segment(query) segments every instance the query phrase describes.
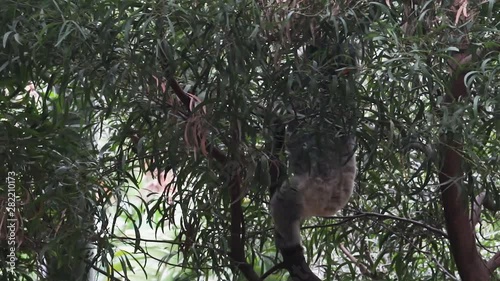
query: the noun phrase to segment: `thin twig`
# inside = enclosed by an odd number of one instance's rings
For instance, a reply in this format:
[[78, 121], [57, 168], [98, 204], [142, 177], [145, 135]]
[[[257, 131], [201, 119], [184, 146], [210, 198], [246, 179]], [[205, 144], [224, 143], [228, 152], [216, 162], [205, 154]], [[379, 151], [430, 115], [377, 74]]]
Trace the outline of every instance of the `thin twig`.
[[339, 246], [342, 251], [349, 259], [352, 262], [359, 268], [363, 276], [372, 277], [376, 275], [374, 274], [368, 270], [366, 266], [363, 264], [348, 251], [343, 244], [340, 244]]
[[[107, 272], [100, 268], [96, 266], [92, 263], [89, 261], [85, 260], [84, 262], [90, 267], [99, 273], [105, 276], [106, 276], [107, 279], [113, 281], [123, 281], [123, 279], [120, 279], [116, 277], [112, 276], [109, 275], [108, 272]], [[127, 278], [124, 280], [131, 280], [125, 276], [124, 276], [121, 274], [123, 278]]]
[[[172, 89], [181, 102], [182, 102], [188, 111], [190, 111], [191, 105], [191, 99], [187, 93], [182, 89], [178, 83], [174, 78], [170, 78], [169, 80], [169, 84]], [[207, 145], [206, 143], [206, 149], [211, 156], [217, 161], [222, 164], [226, 163], [227, 159], [226, 155], [219, 150], [208, 143]]]
[[[392, 215], [383, 214], [370, 212], [359, 212], [352, 216], [345, 216], [325, 217], [331, 219], [339, 219], [346, 220], [342, 223], [358, 218], [367, 217], [376, 217], [384, 219], [390, 219], [410, 223], [424, 228], [438, 235], [443, 237], [448, 238], [448, 234], [439, 229], [426, 224], [422, 222], [411, 219], [396, 216]], [[334, 224], [321, 225], [321, 227], [326, 227], [338, 225], [338, 223]], [[314, 228], [319, 226], [310, 226], [305, 228]]]
[[265, 280], [265, 278], [266, 278], [275, 272], [283, 268], [284, 268], [284, 264], [285, 263], [281, 262], [272, 267], [261, 276], [261, 280]]
[[485, 199], [486, 195], [486, 192], [481, 192], [480, 194], [476, 196], [474, 201], [471, 215], [471, 224], [473, 228], [479, 223], [481, 215], [483, 203]]

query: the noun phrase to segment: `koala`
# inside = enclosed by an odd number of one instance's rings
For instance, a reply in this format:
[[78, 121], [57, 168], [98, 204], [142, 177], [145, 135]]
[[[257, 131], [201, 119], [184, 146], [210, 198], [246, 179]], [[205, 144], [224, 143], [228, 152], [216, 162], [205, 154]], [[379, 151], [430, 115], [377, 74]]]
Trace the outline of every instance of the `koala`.
[[[302, 130], [296, 130], [291, 133], [287, 142], [287, 147], [289, 155], [289, 170], [292, 174], [272, 196], [270, 204], [270, 209], [275, 227], [275, 242], [283, 257], [285, 269], [297, 271], [301, 270], [303, 278], [297, 280], [315, 281], [319, 280], [310, 270], [305, 261], [301, 244], [300, 226], [302, 221], [313, 216], [331, 216], [344, 207], [347, 203], [353, 192], [356, 174], [355, 138], [353, 134], [340, 134], [334, 135], [326, 133], [309, 133]], [[288, 268], [292, 266], [300, 268]]]
[[[330, 99], [341, 92], [333, 94], [326, 84], [321, 89], [319, 96], [318, 109], [310, 108], [306, 105], [298, 106], [305, 117], [300, 120], [296, 118], [286, 126], [286, 148], [288, 155], [289, 178], [276, 190], [271, 190], [270, 211], [275, 225], [275, 242], [283, 257], [284, 266], [297, 281], [319, 281], [306, 264], [301, 243], [300, 226], [304, 220], [313, 216], [332, 216], [346, 205], [353, 192], [356, 174], [356, 140], [352, 126], [339, 126], [338, 123], [343, 123], [347, 120], [352, 120], [354, 115], [347, 106], [335, 108], [329, 108], [333, 120], [326, 120], [319, 116], [315, 110], [324, 110], [328, 103], [321, 101]], [[331, 56], [335, 59], [328, 59], [324, 52], [320, 53], [314, 48], [308, 47], [308, 57], [316, 62], [317, 58], [327, 62], [319, 65], [328, 65], [322, 68], [326, 73], [323, 77], [336, 75], [338, 79], [349, 75], [349, 71], [354, 69], [355, 58], [350, 49], [347, 55]]]

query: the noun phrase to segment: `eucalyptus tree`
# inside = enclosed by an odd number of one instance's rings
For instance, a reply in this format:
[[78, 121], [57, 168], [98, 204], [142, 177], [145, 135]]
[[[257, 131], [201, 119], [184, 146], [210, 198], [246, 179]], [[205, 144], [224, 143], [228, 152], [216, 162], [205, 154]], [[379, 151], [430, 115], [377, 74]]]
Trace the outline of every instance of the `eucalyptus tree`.
[[[133, 255], [120, 256], [121, 266], [112, 266], [117, 242], [130, 240], [136, 254], [165, 263], [161, 266], [182, 268], [186, 278], [225, 280], [283, 280], [287, 274], [300, 279], [298, 273], [284, 271], [273, 242], [273, 228], [268, 209], [270, 188], [277, 188], [288, 178], [286, 140], [282, 138], [283, 125], [300, 115], [296, 108], [308, 108], [315, 115], [310, 127], [328, 135], [340, 119], [332, 119], [332, 108], [355, 121], [359, 161], [356, 191], [347, 207], [334, 217], [307, 220], [303, 226], [305, 256], [319, 277], [326, 280], [490, 280], [499, 264], [496, 215], [481, 209], [497, 210], [498, 195], [498, 136], [499, 4], [494, 1], [223, 1], [5, 1], [1, 9], [0, 84], [4, 94], [1, 99], [2, 155], [8, 164], [0, 169], [3, 177], [10, 171], [22, 172], [27, 167], [40, 169], [25, 178], [35, 186], [18, 185], [18, 217], [23, 227], [18, 229], [16, 276], [52, 276], [50, 280], [68, 280], [64, 274], [84, 274], [91, 268], [119, 281], [139, 264]], [[127, 196], [127, 189], [140, 184], [141, 172], [172, 175], [165, 193], [138, 206]], [[176, 228], [176, 239], [165, 241], [165, 256], [151, 255], [139, 230], [144, 223], [159, 231]], [[134, 236], [125, 237], [114, 226], [120, 215], [132, 222]], [[346, 77], [338, 61], [355, 55], [357, 62], [352, 74]], [[110, 130], [110, 137], [99, 151], [95, 142], [104, 130]], [[40, 97], [38, 104], [24, 88], [31, 84]], [[2, 229], [2, 243], [8, 244], [7, 233]], [[317, 50], [312, 57], [307, 52], [312, 46]]]

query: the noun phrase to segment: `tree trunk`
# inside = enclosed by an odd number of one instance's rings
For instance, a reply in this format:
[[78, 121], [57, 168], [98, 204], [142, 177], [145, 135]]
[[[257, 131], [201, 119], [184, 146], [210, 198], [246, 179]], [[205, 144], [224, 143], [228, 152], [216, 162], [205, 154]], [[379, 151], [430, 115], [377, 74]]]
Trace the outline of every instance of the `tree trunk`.
[[[441, 154], [442, 164], [439, 176], [441, 187], [442, 202], [444, 209], [444, 213], [450, 245], [451, 252], [456, 264], [460, 276], [463, 281], [485, 281], [490, 280], [490, 273], [476, 246], [475, 239], [475, 232], [469, 218], [468, 205], [468, 195], [463, 188], [462, 179], [464, 175], [462, 168], [463, 161], [462, 152], [462, 144], [457, 140], [459, 137], [450, 134], [442, 137], [442, 141]], [[461, 72], [452, 82], [451, 93], [445, 97], [445, 102], [450, 104], [468, 96], [464, 80], [465, 76], [465, 72]]]

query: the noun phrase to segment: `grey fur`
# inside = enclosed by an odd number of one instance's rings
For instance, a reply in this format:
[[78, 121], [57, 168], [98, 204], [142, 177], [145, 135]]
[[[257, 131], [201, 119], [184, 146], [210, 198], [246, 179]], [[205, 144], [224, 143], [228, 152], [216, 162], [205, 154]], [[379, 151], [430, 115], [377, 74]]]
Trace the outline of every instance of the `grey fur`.
[[292, 137], [288, 145], [290, 169], [293, 174], [289, 180], [284, 183], [271, 199], [271, 213], [275, 224], [276, 236], [276, 244], [279, 249], [291, 248], [301, 244], [300, 225], [303, 220], [313, 216], [330, 216], [334, 214], [345, 206], [352, 194], [355, 183], [356, 170], [355, 143], [355, 138], [351, 136], [334, 137], [325, 135], [307, 135], [303, 137]]

